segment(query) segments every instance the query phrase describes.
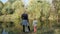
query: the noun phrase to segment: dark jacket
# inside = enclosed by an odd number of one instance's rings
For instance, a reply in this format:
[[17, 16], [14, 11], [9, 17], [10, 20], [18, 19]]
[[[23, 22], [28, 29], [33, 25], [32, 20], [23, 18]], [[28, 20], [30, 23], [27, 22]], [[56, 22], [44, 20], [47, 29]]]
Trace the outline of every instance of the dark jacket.
[[21, 20], [27, 20], [28, 22], [28, 14], [22, 14], [21, 18], [23, 19]]

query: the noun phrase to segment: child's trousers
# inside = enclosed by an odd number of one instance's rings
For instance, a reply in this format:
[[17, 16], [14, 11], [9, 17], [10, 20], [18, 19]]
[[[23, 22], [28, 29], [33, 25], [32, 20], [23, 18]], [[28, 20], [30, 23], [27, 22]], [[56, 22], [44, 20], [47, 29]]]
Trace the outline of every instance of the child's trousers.
[[37, 27], [35, 25], [34, 27], [34, 32], [38, 31], [37, 30]]

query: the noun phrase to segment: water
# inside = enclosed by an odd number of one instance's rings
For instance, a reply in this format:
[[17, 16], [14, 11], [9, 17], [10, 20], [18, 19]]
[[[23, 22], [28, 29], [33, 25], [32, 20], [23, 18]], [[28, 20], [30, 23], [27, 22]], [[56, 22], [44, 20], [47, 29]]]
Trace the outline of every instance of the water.
[[[50, 30], [46, 32], [41, 32], [41, 30], [39, 30], [35, 33], [40, 34], [60, 34], [60, 29], [58, 28], [59, 29]], [[4, 29], [3, 28], [2, 34], [18, 34], [18, 31], [17, 33], [15, 32], [9, 31], [11, 32], [9, 32]], [[33, 34], [34, 32], [33, 31], [28, 33], [19, 32], [19, 33], [28, 34]]]
[[8, 31], [7, 33], [5, 29], [3, 29], [2, 34], [8, 34]]

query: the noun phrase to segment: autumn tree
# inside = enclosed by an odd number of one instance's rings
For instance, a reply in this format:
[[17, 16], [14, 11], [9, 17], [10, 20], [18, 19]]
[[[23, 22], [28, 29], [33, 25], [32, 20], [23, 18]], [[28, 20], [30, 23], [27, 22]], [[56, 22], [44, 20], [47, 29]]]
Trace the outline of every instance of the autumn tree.
[[[36, 16], [37, 19], [42, 20], [43, 23], [41, 24], [41, 20], [39, 25], [39, 23], [38, 22], [39, 26], [38, 24], [39, 27], [40, 23], [43, 28], [43, 25], [47, 25], [46, 26], [49, 24], [48, 21], [49, 19], [48, 18], [50, 17], [50, 13], [51, 5], [50, 3], [44, 0], [43, 1], [41, 0], [31, 0], [29, 5], [28, 6], [28, 10], [30, 15], [28, 16], [31, 18], [35, 18]], [[40, 18], [41, 19], [39, 19], [39, 18]]]
[[4, 6], [4, 5], [0, 0], [0, 17], [2, 14], [2, 10]]
[[56, 21], [57, 19], [57, 23], [59, 23], [60, 21], [59, 22], [60, 18], [60, 2], [59, 4], [60, 0], [53, 0], [53, 2], [52, 2], [54, 6], [57, 17]]

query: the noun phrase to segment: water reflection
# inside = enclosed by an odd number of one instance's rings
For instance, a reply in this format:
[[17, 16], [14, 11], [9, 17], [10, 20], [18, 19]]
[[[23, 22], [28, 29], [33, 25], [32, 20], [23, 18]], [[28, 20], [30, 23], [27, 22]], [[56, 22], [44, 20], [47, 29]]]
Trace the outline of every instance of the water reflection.
[[[38, 34], [60, 34], [60, 29], [53, 29], [53, 30], [50, 30], [46, 32], [41, 32], [41, 30], [38, 30], [36, 33]], [[18, 34], [18, 32], [17, 33], [16, 32], [10, 31], [8, 32], [8, 31], [6, 31], [6, 29], [4, 29], [2, 30], [2, 34]], [[29, 34], [35, 33], [33, 31], [28, 33]], [[27, 34], [22, 32], [19, 33]], [[41, 33], [40, 33], [41, 32]]]
[[8, 32], [4, 29], [3, 28], [2, 34], [8, 34]]

